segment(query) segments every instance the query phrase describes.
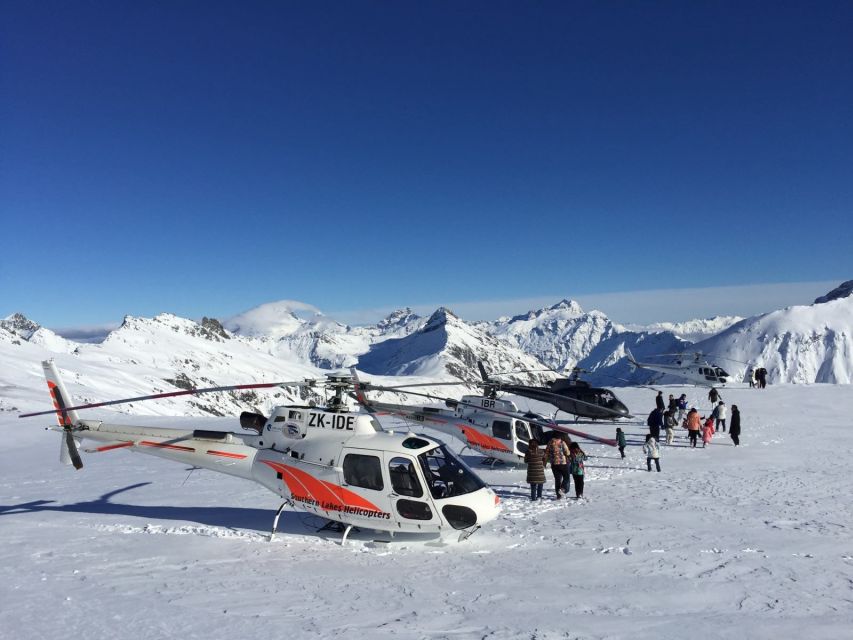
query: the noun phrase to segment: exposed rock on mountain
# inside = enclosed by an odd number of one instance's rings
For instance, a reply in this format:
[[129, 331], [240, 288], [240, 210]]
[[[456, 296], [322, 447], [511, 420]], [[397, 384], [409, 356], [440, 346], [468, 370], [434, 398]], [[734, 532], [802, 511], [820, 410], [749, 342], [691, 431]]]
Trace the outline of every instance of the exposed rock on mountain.
[[502, 319], [492, 324], [483, 325], [490, 334], [536, 358], [547, 366], [558, 371], [568, 371], [589, 354], [596, 345], [615, 334], [619, 329], [600, 311], [584, 312], [577, 302], [565, 299], [551, 307], [533, 311], [507, 319]]
[[[541, 368], [541, 364], [534, 358], [463, 321], [446, 308], [439, 308], [421, 328], [406, 337], [389, 339], [373, 345], [369, 352], [360, 357], [358, 367], [368, 373], [383, 375], [415, 375], [443, 379], [457, 379], [475, 382], [480, 379], [477, 367], [477, 360], [485, 361], [490, 372], [514, 371]], [[553, 377], [542, 373], [519, 373], [505, 378], [521, 382], [535, 383]]]
[[40, 328], [40, 325], [30, 320], [21, 313], [15, 313], [0, 321], [0, 327], [1, 327], [25, 340], [29, 340], [34, 333]]
[[837, 287], [825, 295], [817, 298], [814, 302], [816, 304], [820, 304], [847, 297], [853, 295], [853, 280], [848, 280]]

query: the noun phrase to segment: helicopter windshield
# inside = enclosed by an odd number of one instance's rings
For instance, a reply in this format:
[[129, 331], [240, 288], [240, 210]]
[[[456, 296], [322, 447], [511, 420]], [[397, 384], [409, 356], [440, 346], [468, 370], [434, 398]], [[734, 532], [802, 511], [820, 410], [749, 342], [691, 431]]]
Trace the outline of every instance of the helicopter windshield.
[[418, 456], [418, 460], [420, 464], [427, 484], [433, 498], [439, 499], [452, 497], [467, 494], [485, 487], [483, 481], [470, 470], [464, 462], [449, 451], [443, 444]]

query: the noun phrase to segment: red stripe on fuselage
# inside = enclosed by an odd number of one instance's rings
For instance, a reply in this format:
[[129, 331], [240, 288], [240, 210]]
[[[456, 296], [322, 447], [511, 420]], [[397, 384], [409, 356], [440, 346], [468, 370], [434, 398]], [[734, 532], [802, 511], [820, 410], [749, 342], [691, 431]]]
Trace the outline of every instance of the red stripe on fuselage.
[[161, 448], [180, 451], [193, 452], [195, 451], [195, 448], [189, 447], [164, 443], [160, 443], [151, 441], [142, 441], [138, 444], [145, 446], [157, 448]]

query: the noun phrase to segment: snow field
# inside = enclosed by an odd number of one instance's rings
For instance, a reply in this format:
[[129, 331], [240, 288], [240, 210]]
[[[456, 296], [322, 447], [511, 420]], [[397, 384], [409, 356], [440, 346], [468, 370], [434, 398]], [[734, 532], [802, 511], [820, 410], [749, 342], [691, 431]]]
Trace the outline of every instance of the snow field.
[[[319, 518], [286, 511], [273, 543], [266, 538], [277, 503], [274, 495], [251, 483], [124, 451], [84, 456], [86, 466], [80, 473], [57, 465], [58, 435], [41, 431], [42, 424], [1, 414], [0, 494], [0, 638], [38, 638], [71, 633], [89, 638], [238, 637], [271, 633], [294, 638], [324, 638], [353, 633], [373, 638], [768, 638], [772, 637], [847, 638], [853, 633], [853, 553], [850, 461], [853, 402], [848, 386], [784, 385], [763, 390], [726, 389], [725, 401], [740, 406], [743, 422], [742, 447], [734, 448], [727, 434], [718, 434], [709, 449], [689, 449], [682, 431], [673, 447], [663, 447], [662, 473], [647, 472], [640, 446], [654, 394], [644, 389], [619, 389], [640, 423], [623, 427], [630, 442], [623, 462], [615, 448], [589, 444], [585, 500], [555, 500], [549, 470], [544, 502], [530, 503], [524, 469], [481, 467], [478, 456], [462, 454], [502, 497], [503, 514], [464, 543], [411, 538], [376, 543], [372, 531], [355, 532], [345, 547], [338, 545], [339, 534], [315, 533]], [[705, 409], [704, 389], [666, 386], [663, 394], [686, 392], [693, 404]], [[615, 426], [584, 425], [582, 429], [612, 437]]]

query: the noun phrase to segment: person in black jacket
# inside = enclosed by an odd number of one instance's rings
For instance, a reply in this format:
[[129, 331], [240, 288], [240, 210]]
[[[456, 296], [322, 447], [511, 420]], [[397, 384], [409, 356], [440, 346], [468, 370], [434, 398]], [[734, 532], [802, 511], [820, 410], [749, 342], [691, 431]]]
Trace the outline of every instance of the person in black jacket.
[[729, 430], [730, 436], [733, 441], [735, 446], [739, 446], [739, 437], [741, 432], [740, 415], [737, 405], [732, 405], [731, 412], [731, 416]]
[[[649, 427], [650, 434], [654, 437], [656, 442], [660, 440], [660, 432], [664, 425], [664, 420], [662, 408], [657, 407], [648, 415], [647, 424]], [[660, 401], [663, 402], [662, 396]]]
[[656, 406], [662, 413], [666, 407], [664, 399], [662, 393], [662, 391], [658, 391], [656, 398]]

